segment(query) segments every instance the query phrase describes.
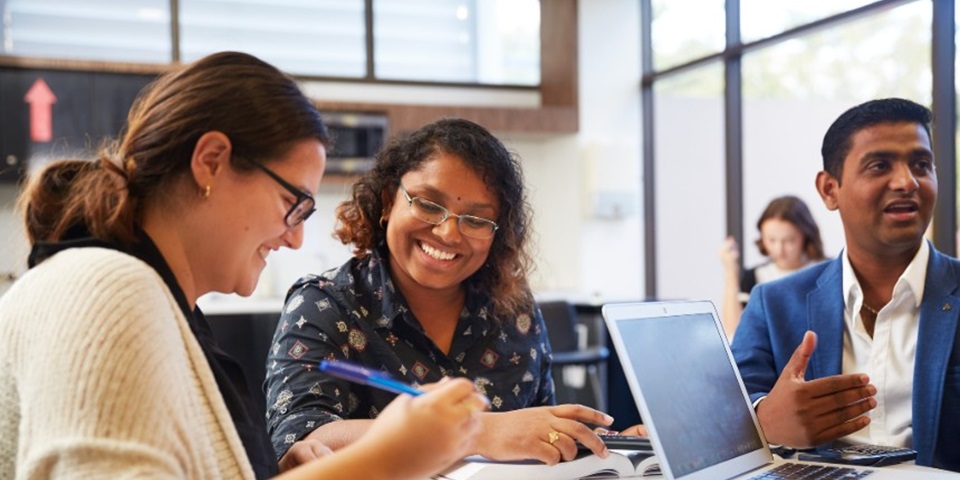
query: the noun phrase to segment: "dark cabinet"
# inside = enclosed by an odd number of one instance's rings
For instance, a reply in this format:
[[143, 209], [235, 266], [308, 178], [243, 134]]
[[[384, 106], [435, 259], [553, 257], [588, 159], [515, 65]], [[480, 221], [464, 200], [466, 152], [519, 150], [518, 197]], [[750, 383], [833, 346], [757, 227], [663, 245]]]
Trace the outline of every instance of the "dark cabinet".
[[28, 168], [50, 159], [92, 157], [106, 139], [115, 138], [124, 125], [127, 113], [139, 91], [155, 77], [150, 75], [92, 72], [0, 68], [0, 181], [18, 181]]
[[29, 110], [24, 100], [27, 90], [21, 87], [22, 77], [18, 71], [0, 71], [0, 180], [5, 182], [18, 181], [26, 171], [27, 159], [29, 152]]

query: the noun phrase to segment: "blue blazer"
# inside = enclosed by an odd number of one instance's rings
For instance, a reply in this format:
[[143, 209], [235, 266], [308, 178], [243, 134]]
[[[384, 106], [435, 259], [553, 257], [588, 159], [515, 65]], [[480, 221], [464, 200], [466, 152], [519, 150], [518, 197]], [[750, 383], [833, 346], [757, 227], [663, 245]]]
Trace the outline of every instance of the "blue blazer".
[[[785, 278], [756, 286], [744, 311], [732, 345], [732, 350], [747, 389], [753, 401], [769, 392], [807, 330], [813, 330], [818, 335], [818, 343], [806, 370], [806, 380], [841, 374], [844, 324], [844, 303], [842, 291], [842, 259], [838, 258], [808, 268]], [[931, 248], [920, 314], [913, 392], [913, 448], [918, 451], [917, 464], [960, 471], [960, 330], [957, 325], [960, 313], [960, 262]]]

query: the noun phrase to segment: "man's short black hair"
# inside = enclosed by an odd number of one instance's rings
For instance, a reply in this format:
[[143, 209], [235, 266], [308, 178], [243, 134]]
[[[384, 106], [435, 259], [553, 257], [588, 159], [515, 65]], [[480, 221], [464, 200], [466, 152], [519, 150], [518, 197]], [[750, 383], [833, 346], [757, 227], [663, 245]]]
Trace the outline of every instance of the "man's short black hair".
[[932, 111], [928, 108], [909, 100], [898, 98], [887, 98], [868, 101], [846, 111], [835, 120], [824, 135], [821, 151], [823, 162], [823, 169], [840, 181], [842, 172], [844, 160], [851, 147], [851, 140], [854, 134], [865, 128], [884, 123], [900, 123], [904, 122], [915, 123], [923, 126], [929, 138], [931, 131]]

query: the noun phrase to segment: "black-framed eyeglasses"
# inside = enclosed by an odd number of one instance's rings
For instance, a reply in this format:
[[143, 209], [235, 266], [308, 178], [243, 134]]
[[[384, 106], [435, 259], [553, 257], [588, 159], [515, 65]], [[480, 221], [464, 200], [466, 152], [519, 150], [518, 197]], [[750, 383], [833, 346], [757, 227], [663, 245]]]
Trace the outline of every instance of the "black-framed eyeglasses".
[[301, 224], [315, 212], [315, 200], [312, 195], [292, 185], [277, 174], [259, 162], [249, 159], [246, 160], [265, 173], [289, 192], [295, 196], [296, 200], [285, 216], [285, 223], [288, 228], [293, 228]]
[[411, 197], [402, 184], [399, 186], [413, 212], [413, 216], [420, 220], [433, 225], [439, 225], [451, 217], [455, 217], [460, 233], [469, 237], [481, 239], [489, 239], [495, 235], [498, 225], [491, 220], [470, 215], [462, 215], [454, 214], [444, 207], [432, 201], [419, 197]]

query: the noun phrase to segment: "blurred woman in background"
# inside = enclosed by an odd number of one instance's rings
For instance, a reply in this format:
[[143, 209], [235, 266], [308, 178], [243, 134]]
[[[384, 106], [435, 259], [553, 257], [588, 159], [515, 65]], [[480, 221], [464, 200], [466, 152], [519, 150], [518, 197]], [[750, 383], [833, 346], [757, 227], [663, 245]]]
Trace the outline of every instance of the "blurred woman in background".
[[741, 271], [738, 247], [733, 237], [728, 237], [721, 248], [720, 255], [724, 268], [724, 290], [721, 316], [727, 336], [732, 339], [751, 290], [755, 285], [777, 279], [824, 259], [823, 245], [818, 227], [805, 203], [796, 196], [782, 196], [770, 201], [757, 223], [760, 238], [755, 242], [761, 254], [768, 257], [768, 261], [749, 270]]

